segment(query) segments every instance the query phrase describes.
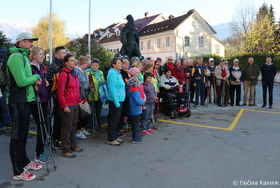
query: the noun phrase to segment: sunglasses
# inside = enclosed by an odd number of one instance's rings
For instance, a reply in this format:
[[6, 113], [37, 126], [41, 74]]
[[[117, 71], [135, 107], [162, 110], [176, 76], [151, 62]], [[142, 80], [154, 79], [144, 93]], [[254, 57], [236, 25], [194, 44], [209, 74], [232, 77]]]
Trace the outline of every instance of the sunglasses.
[[168, 59], [169, 61], [173, 59]]

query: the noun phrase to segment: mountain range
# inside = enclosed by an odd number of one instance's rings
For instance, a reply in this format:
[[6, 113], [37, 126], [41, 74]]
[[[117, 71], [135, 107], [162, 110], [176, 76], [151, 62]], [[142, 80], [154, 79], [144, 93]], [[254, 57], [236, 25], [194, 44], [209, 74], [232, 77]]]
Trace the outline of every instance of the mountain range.
[[[4, 22], [0, 22], [0, 31], [3, 31], [4, 34], [14, 42], [15, 42], [17, 35], [22, 32], [31, 32], [32, 28], [33, 27], [26, 27], [15, 24], [9, 24]], [[215, 31], [216, 29], [217, 34], [215, 35], [218, 39], [222, 41], [226, 39], [228, 37], [230, 37], [231, 33], [229, 25], [229, 23], [220, 23], [220, 24], [212, 26]], [[77, 33], [74, 31], [68, 31], [68, 36], [70, 40], [84, 36], [83, 35], [83, 33]]]

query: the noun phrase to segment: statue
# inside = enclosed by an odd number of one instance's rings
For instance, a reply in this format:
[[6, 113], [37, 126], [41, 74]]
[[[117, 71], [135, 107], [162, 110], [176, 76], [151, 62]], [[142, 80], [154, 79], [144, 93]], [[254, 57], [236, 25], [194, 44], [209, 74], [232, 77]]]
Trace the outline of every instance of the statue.
[[139, 37], [136, 29], [134, 25], [134, 20], [132, 16], [133, 15], [129, 15], [125, 18], [127, 19], [127, 23], [125, 27], [121, 30], [120, 39], [123, 44], [121, 49], [120, 52], [122, 56], [126, 55], [130, 58], [129, 59], [135, 56], [140, 57], [141, 55], [139, 48]]

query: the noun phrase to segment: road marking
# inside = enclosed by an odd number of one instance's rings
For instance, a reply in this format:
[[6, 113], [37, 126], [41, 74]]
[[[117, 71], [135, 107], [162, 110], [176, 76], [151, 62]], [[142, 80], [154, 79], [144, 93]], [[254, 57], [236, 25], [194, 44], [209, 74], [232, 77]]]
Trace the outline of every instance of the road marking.
[[231, 124], [228, 128], [228, 130], [233, 130], [239, 120], [243, 113], [246, 109], [240, 109], [237, 115]]
[[181, 124], [194, 126], [207, 128], [218, 129], [224, 130], [228, 130], [228, 128], [216, 127], [204, 125], [195, 124], [189, 123], [179, 122], [167, 120], [158, 119], [157, 121], [168, 122], [177, 124]]

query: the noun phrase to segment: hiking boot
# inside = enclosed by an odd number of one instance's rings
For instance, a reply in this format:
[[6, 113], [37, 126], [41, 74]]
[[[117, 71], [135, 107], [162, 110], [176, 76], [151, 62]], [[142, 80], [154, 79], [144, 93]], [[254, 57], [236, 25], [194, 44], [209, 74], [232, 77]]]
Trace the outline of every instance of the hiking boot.
[[46, 163], [50, 163], [50, 157], [48, 157], [43, 153], [41, 154], [37, 157], [36, 155], [34, 161], [40, 163], [45, 164]]
[[75, 158], [76, 156], [76, 154], [75, 154], [71, 152], [72, 153], [69, 152], [67, 153], [61, 153], [61, 157], [62, 156], [69, 158]]
[[115, 141], [107, 141], [108, 146], [109, 145], [116, 146], [120, 146], [121, 145], [118, 141], [114, 140]]
[[27, 171], [25, 171], [19, 175], [15, 175], [13, 176], [13, 180], [18, 180], [16, 181], [20, 180], [27, 181], [31, 181], [35, 179], [36, 177], [36, 175], [34, 175]]
[[86, 136], [92, 135], [89, 133], [89, 132], [84, 129], [81, 129], [81, 133], [85, 135]]
[[25, 171], [30, 170], [38, 170], [42, 169], [42, 165], [39, 165], [32, 161], [30, 161], [30, 163], [23, 168]]
[[82, 152], [84, 150], [82, 148], [78, 147], [74, 148], [76, 149], [72, 149], [72, 151], [77, 152]]
[[83, 131], [79, 131], [76, 133], [76, 137], [80, 139], [84, 139], [83, 140], [87, 139], [87, 136], [84, 136], [86, 135], [81, 132]]

